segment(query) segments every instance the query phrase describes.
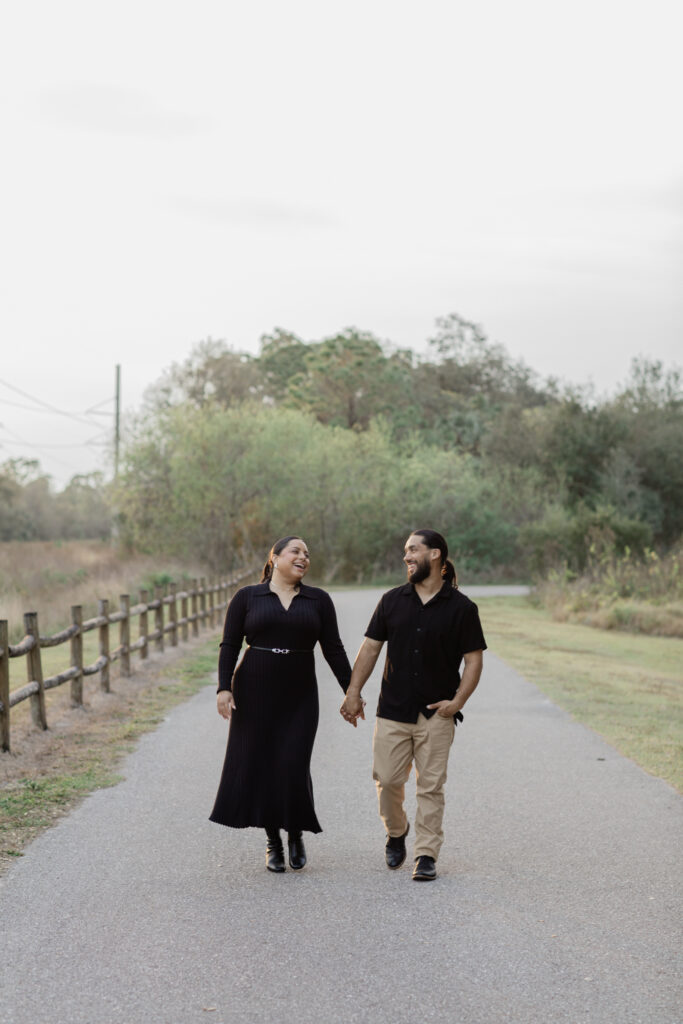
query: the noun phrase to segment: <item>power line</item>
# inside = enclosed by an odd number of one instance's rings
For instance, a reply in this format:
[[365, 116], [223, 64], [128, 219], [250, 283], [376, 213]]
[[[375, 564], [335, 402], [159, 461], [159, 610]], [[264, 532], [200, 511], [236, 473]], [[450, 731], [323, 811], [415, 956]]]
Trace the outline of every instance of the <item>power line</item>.
[[[51, 409], [39, 408], [22, 403], [13, 401], [4, 397], [0, 397], [0, 406], [8, 406], [46, 415], [55, 415]], [[85, 415], [103, 416], [110, 417], [116, 415], [112, 412], [108, 412], [98, 411], [94, 410], [86, 410]], [[98, 425], [96, 421], [81, 421], [92, 427], [96, 427]], [[105, 402], [110, 402], [115, 400], [106, 398]], [[70, 415], [65, 413], [64, 415]]]
[[89, 426], [97, 426], [92, 420], [85, 419], [83, 416], [59, 409], [51, 404], [21, 389], [1, 378], [0, 383], [12, 391], [33, 402], [54, 414], [66, 417]]
[[[58, 450], [83, 448], [110, 447], [112, 442], [109, 431], [103, 429], [101, 422], [86, 417], [106, 416], [115, 419], [114, 449], [115, 477], [118, 471], [120, 436], [120, 366], [116, 366], [116, 395], [103, 400], [91, 406], [81, 415], [61, 409], [1, 378], [0, 384], [33, 403], [33, 407], [5, 398], [0, 398], [0, 404], [35, 412], [57, 415], [98, 430], [95, 435], [82, 442], [62, 443], [47, 442], [37, 443], [27, 441], [10, 428], [0, 422], [0, 428], [11, 435], [14, 440], [0, 437], [0, 449], [8, 446], [21, 447], [32, 450], [76, 473], [81, 472], [76, 467], [54, 455], [53, 451]], [[104, 411], [101, 407], [115, 402], [113, 411]]]
[[0, 429], [11, 435], [15, 440], [0, 437], [0, 448], [6, 448], [8, 445], [31, 449], [77, 474], [82, 471], [76, 467], [53, 454], [51, 449], [77, 448], [91, 446], [90, 441], [96, 441], [102, 435], [102, 431], [87, 442], [78, 444], [56, 444], [52, 443], [38, 444], [27, 441], [10, 428], [4, 424], [0, 424]]
[[44, 409], [18, 402], [13, 401], [5, 398], [0, 397], [0, 405], [4, 405], [22, 409], [37, 413], [42, 413], [48, 415], [54, 415], [51, 410]]
[[85, 442], [75, 443], [54, 443], [50, 442], [38, 443], [33, 443], [19, 439], [13, 440], [5, 438], [0, 438], [0, 444], [4, 445], [9, 444], [22, 446], [35, 449], [72, 449], [85, 447], [106, 446], [107, 442], [99, 442], [96, 437]]
[[116, 414], [113, 412], [100, 412], [101, 406], [117, 401], [114, 395], [108, 398], [90, 407], [85, 411], [84, 415], [106, 415], [110, 416]]
[[[53, 462], [55, 462], [77, 474], [82, 472], [70, 463], [50, 453], [48, 456]], [[7, 444], [21, 444], [22, 447], [35, 447], [22, 441], [10, 441], [6, 439], [2, 439], [0, 442], [0, 448], [4, 448]], [[44, 453], [41, 449], [41, 453], [44, 454]]]
[[[4, 443], [20, 443], [28, 447], [53, 449], [62, 448], [70, 448], [89, 447], [97, 445], [107, 445], [110, 441], [100, 441], [100, 438], [108, 437], [108, 431], [101, 429], [92, 437], [84, 441], [80, 442], [57, 443], [51, 442], [30, 442], [16, 433], [17, 432], [3, 423], [0, 423], [0, 428], [17, 440], [9, 442], [6, 438]], [[94, 428], [97, 424], [90, 424]]]

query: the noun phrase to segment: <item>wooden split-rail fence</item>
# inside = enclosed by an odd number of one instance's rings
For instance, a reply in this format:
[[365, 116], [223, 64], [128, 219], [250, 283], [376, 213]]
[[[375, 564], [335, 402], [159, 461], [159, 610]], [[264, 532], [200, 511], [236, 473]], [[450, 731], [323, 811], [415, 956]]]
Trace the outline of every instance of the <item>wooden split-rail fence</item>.
[[[83, 706], [83, 679], [98, 672], [100, 688], [105, 693], [110, 691], [110, 666], [118, 660], [121, 676], [131, 676], [131, 655], [138, 650], [140, 659], [145, 660], [153, 643], [157, 652], [163, 652], [167, 636], [170, 647], [199, 635], [200, 626], [216, 628], [221, 624], [222, 616], [237, 585], [255, 574], [254, 569], [247, 569], [229, 579], [193, 580], [188, 588], [180, 591], [174, 582], [155, 587], [153, 600], [148, 590], [141, 590], [139, 603], [131, 607], [130, 595], [120, 595], [118, 611], [110, 611], [108, 599], [99, 600], [97, 616], [84, 621], [80, 604], [71, 607], [72, 625], [52, 636], [40, 636], [37, 612], [24, 614], [25, 636], [17, 645], [9, 644], [9, 628], [7, 620], [0, 620], [0, 750], [10, 751], [10, 709], [28, 698], [33, 722], [40, 729], [47, 729], [45, 691], [69, 682], [72, 707]], [[41, 650], [70, 642], [70, 667], [56, 674], [43, 679]], [[28, 682], [10, 692], [9, 659], [25, 656]], [[99, 636], [99, 657], [91, 664], [83, 665], [83, 635], [96, 628]], [[109, 630], [118, 623], [118, 646], [112, 649]], [[139, 619], [138, 638], [131, 642], [131, 622], [137, 615]], [[154, 628], [150, 629], [152, 615]]]

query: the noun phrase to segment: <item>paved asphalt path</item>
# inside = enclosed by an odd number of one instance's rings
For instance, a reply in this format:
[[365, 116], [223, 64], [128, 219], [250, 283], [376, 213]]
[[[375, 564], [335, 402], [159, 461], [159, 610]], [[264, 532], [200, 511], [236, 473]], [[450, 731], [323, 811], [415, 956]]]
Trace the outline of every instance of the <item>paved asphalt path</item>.
[[[355, 731], [336, 713], [342, 694], [323, 661], [320, 665], [321, 723], [312, 765], [317, 807], [325, 832], [308, 840], [309, 866], [302, 872], [274, 876], [264, 870], [264, 836], [255, 830], [233, 831], [207, 822], [224, 754], [226, 727], [215, 713], [213, 685], [170, 714], [157, 731], [144, 737], [125, 765], [125, 782], [89, 796], [80, 807], [32, 844], [6, 877], [0, 891], [0, 1023], [5, 1024], [303, 1024], [334, 1022], [486, 1024], [576, 1022], [671, 1024], [683, 1020], [679, 967], [682, 801], [669, 786], [647, 775], [557, 708], [529, 683], [488, 652], [482, 682], [456, 733], [447, 792], [446, 838], [435, 883], [412, 883], [409, 864], [396, 872], [387, 871], [370, 770], [372, 717]], [[335, 594], [345, 642], [353, 658], [379, 590]], [[378, 673], [365, 688], [371, 710], [378, 688]]]

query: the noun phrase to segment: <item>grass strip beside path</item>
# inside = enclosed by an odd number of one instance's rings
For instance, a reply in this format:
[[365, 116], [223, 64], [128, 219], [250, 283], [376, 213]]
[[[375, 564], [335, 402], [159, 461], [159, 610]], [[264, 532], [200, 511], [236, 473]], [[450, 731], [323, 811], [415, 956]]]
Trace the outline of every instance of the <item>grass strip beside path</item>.
[[489, 649], [538, 686], [545, 694], [577, 720], [600, 734], [621, 753], [683, 793], [683, 640], [612, 632], [572, 623], [554, 621], [545, 609], [533, 607], [527, 598], [491, 598], [477, 599]]
[[117, 771], [123, 756], [132, 750], [141, 735], [156, 728], [169, 710], [215, 679], [218, 640], [216, 636], [197, 643], [194, 648], [150, 666], [145, 679], [113, 680], [111, 695], [96, 695], [90, 708], [71, 710], [66, 716], [68, 724], [62, 737], [53, 729], [24, 737], [47, 747], [33, 755], [29, 752], [15, 759], [12, 754], [0, 754], [0, 874], [21, 853], [26, 845], [93, 790], [116, 784], [121, 778]]

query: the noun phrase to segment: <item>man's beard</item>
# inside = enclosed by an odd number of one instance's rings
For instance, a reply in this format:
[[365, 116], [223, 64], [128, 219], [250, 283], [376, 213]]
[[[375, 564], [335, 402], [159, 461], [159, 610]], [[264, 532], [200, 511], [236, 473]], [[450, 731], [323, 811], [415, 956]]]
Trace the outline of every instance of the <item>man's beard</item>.
[[430, 562], [425, 558], [417, 563], [412, 573], [408, 569], [408, 581], [414, 584], [420, 583], [429, 577], [431, 569]]

